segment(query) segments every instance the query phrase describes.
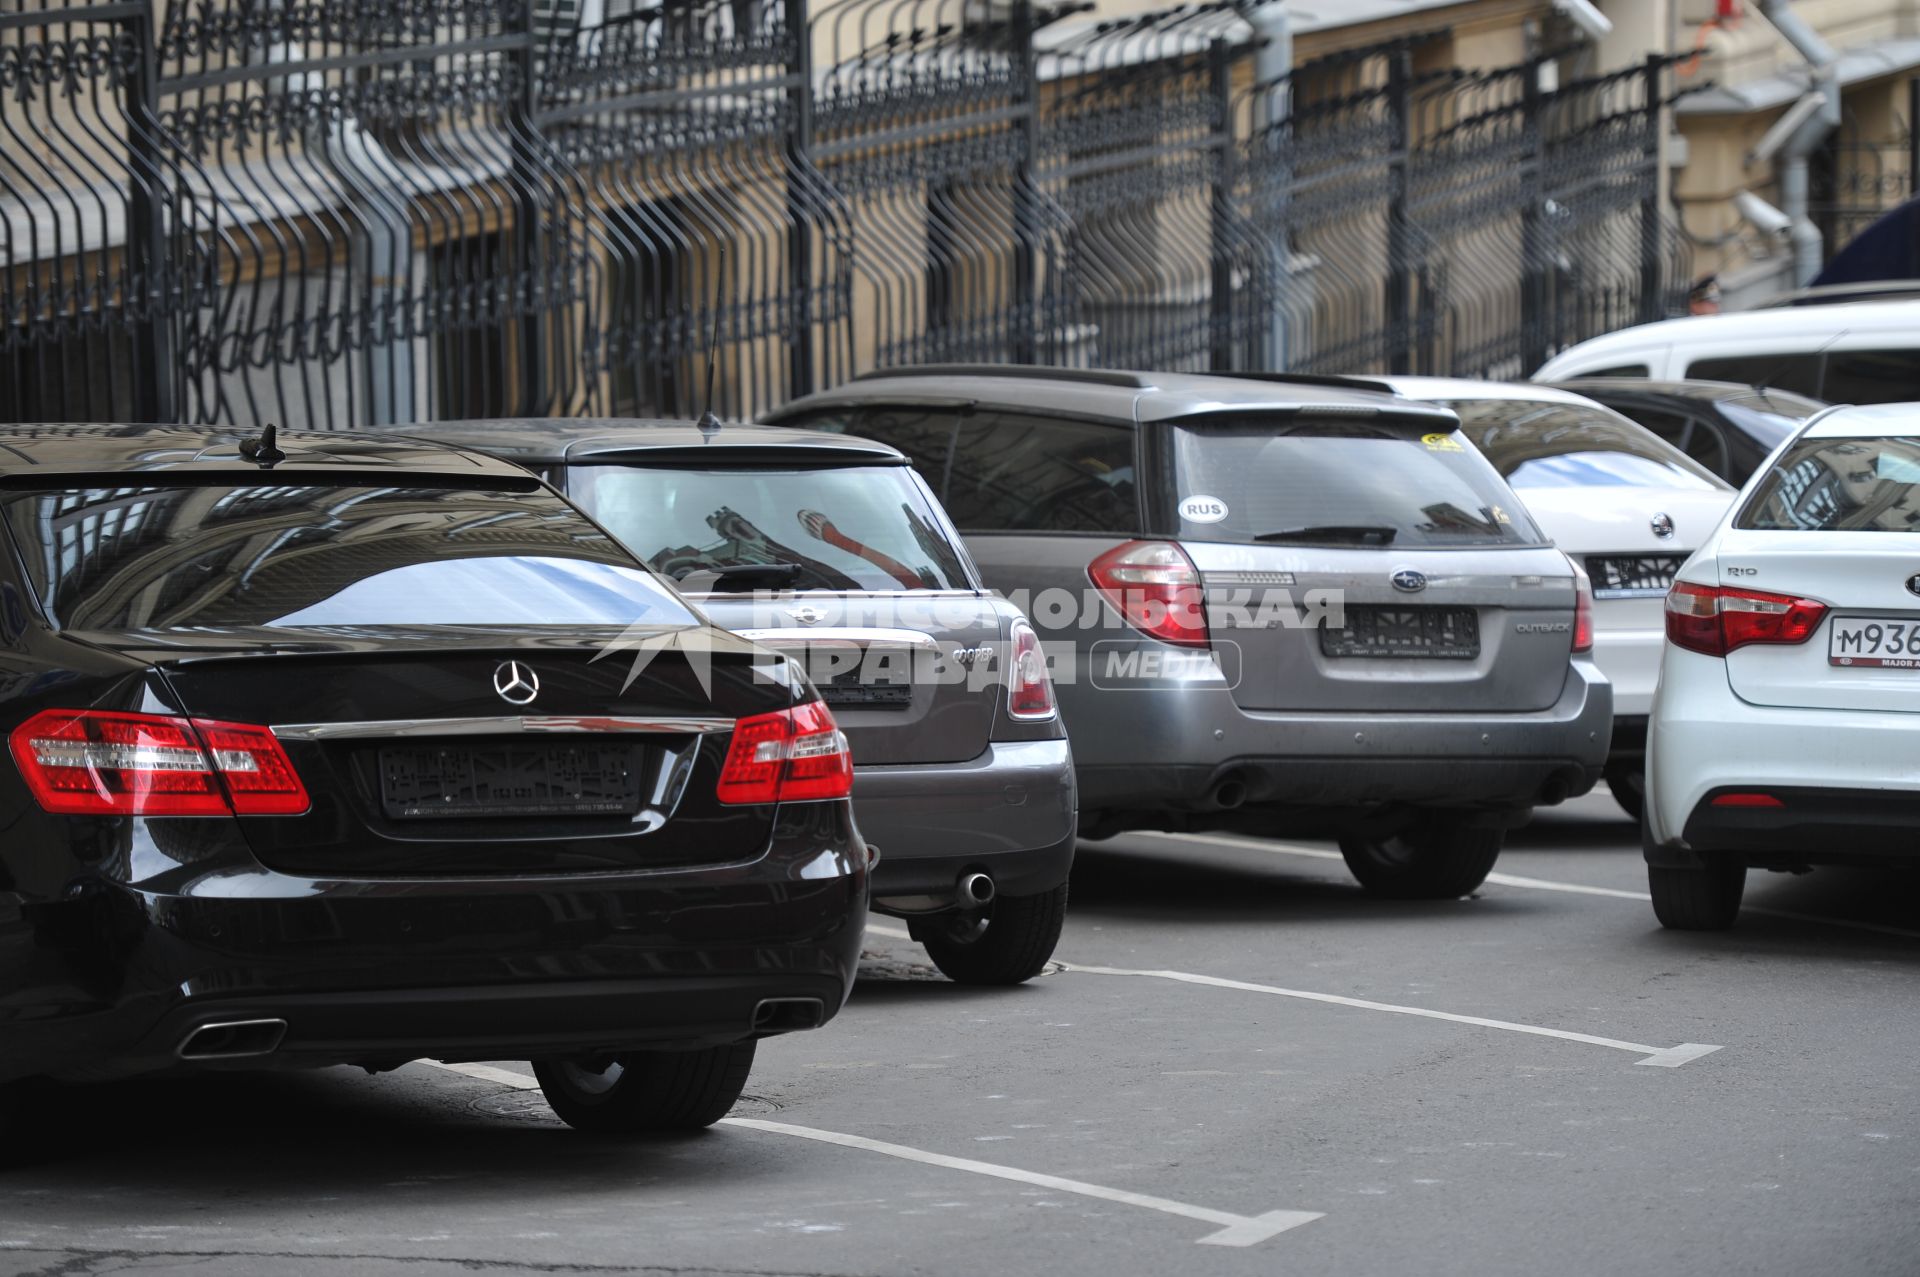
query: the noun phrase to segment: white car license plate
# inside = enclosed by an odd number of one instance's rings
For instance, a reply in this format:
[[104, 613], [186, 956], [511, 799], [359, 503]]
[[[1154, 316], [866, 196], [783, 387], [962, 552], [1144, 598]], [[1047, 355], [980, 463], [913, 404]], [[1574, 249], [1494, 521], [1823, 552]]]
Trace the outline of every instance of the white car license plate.
[[1830, 625], [1829, 660], [1830, 665], [1860, 668], [1904, 668], [1920, 670], [1920, 621], [1906, 621], [1877, 618], [1838, 617]]

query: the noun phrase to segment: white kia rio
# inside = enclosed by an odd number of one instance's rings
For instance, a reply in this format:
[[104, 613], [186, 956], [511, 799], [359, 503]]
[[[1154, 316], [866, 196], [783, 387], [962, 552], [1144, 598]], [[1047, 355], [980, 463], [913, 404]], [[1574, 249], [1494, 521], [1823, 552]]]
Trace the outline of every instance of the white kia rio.
[[1813, 418], [1752, 477], [1730, 516], [1682, 568], [1665, 603], [1666, 645], [1650, 724], [1644, 838], [1653, 905], [1662, 925], [1691, 930], [1725, 929], [1736, 920], [1748, 867], [1797, 870], [1816, 864], [1913, 863], [1920, 841], [1920, 533], [1920, 404], [1835, 408]]
[[1640, 816], [1644, 741], [1663, 644], [1661, 601], [1681, 564], [1723, 518], [1736, 493], [1730, 485], [1644, 427], [1583, 396], [1538, 385], [1417, 377], [1384, 378], [1402, 395], [1437, 402], [1455, 410], [1467, 435], [1515, 490], [1552, 541], [1586, 570], [1593, 586], [1594, 659], [1613, 686], [1615, 717], [1605, 777], [1619, 805], [1634, 819]]

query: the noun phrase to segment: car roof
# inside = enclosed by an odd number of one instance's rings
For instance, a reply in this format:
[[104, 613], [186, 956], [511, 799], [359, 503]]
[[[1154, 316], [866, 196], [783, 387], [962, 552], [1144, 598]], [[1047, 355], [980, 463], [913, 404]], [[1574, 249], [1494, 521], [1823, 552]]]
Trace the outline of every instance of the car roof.
[[1866, 405], [1852, 405], [1836, 407], [1811, 420], [1805, 429], [1805, 437], [1903, 436], [1920, 438], [1920, 403], [1909, 402]]
[[1417, 376], [1393, 376], [1382, 379], [1406, 397], [1429, 401], [1456, 400], [1490, 400], [1559, 403], [1602, 408], [1591, 399], [1576, 393], [1537, 383]]
[[1639, 396], [1711, 403], [1731, 399], [1759, 396], [1779, 401], [1782, 408], [1797, 403], [1817, 412], [1826, 408], [1826, 404], [1809, 396], [1780, 388], [1707, 380], [1660, 380], [1626, 377], [1596, 377], [1592, 378], [1570, 378], [1550, 384], [1592, 397], [1603, 395]]
[[257, 436], [260, 431], [211, 426], [42, 424], [38, 425], [0, 425], [0, 475], [37, 477], [63, 475], [140, 473], [261, 475], [326, 471], [402, 471], [412, 475], [525, 478], [523, 471], [492, 458], [444, 445], [353, 432], [277, 431], [277, 445], [286, 458], [266, 468], [240, 451], [241, 443]]
[[1626, 328], [1576, 344], [1548, 361], [1546, 367], [1553, 367], [1575, 354], [1585, 357], [1649, 350], [1667, 345], [1713, 344], [1803, 336], [1820, 340], [1836, 340], [1840, 334], [1920, 333], [1920, 299], [1808, 306], [1674, 318]]
[[704, 457], [735, 465], [777, 460], [840, 464], [906, 464], [906, 456], [886, 443], [840, 434], [727, 423], [703, 431], [696, 422], [682, 419], [577, 418], [516, 418], [510, 419], [434, 422], [377, 427], [383, 433], [401, 434], [483, 452], [524, 465], [556, 465], [639, 457], [685, 464], [689, 459]]
[[1241, 411], [1320, 412], [1367, 416], [1450, 430], [1458, 423], [1448, 411], [1395, 395], [1377, 379], [1263, 374], [1172, 373], [1009, 365], [933, 365], [871, 372], [846, 385], [812, 395], [766, 415], [774, 423], [818, 407], [889, 402], [1038, 410], [1140, 423]]

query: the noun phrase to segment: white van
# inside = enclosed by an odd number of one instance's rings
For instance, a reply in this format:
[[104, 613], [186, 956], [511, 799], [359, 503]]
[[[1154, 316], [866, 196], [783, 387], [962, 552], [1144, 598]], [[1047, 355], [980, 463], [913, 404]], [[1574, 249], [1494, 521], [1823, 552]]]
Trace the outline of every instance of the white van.
[[1543, 365], [1533, 380], [1555, 382], [1577, 377], [1636, 377], [1722, 381], [1787, 390], [1835, 403], [1868, 404], [1920, 400], [1920, 300], [1799, 307], [1676, 319], [1625, 329], [1572, 346]]

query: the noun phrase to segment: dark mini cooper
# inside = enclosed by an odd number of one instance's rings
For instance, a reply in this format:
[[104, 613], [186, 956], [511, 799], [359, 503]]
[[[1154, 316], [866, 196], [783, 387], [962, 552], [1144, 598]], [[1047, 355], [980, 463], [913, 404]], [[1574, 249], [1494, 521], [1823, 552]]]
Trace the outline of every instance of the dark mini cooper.
[[802, 661], [852, 743], [856, 818], [879, 854], [873, 873], [874, 908], [903, 918], [942, 972], [961, 983], [1013, 985], [1043, 971], [1062, 929], [1075, 839], [1076, 793], [1072, 758], [1036, 633], [1017, 606], [989, 592], [939, 503], [899, 449], [866, 439], [713, 422], [615, 420], [452, 422], [400, 428], [517, 462], [541, 474], [690, 597], [718, 624]]
[[443, 448], [325, 434], [246, 440], [196, 429], [43, 427], [0, 430], [0, 998], [0, 1091], [14, 1102], [27, 1079], [97, 1079], [171, 1069], [530, 1059], [555, 1110], [574, 1126], [620, 1132], [700, 1127], [724, 1115], [743, 1087], [759, 1036], [820, 1025], [837, 1013], [853, 980], [867, 898], [867, 850], [852, 825], [847, 741], [797, 668], [705, 623], [668, 585], [547, 486], [514, 466]]

